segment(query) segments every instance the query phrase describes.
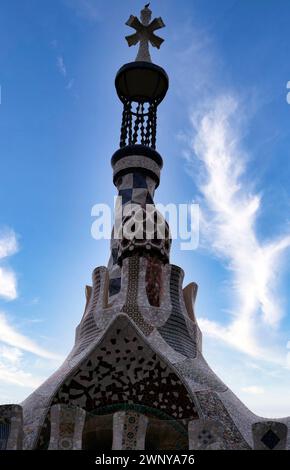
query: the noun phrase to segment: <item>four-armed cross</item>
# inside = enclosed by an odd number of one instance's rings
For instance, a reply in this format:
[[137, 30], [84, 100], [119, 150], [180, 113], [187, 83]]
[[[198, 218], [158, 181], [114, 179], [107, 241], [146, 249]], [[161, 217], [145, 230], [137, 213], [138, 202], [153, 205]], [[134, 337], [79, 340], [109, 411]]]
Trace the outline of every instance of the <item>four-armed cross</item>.
[[137, 32], [125, 37], [129, 46], [135, 45], [140, 41], [139, 50], [135, 61], [142, 61], [151, 62], [151, 59], [149, 49], [149, 41], [153, 47], [157, 47], [159, 49], [164, 40], [158, 36], [154, 34], [154, 31], [164, 27], [165, 25], [161, 17], [155, 19], [150, 23], [152, 12], [149, 8], [149, 4], [147, 4], [141, 12], [141, 23], [136, 16], [131, 15], [125, 24], [135, 29]]

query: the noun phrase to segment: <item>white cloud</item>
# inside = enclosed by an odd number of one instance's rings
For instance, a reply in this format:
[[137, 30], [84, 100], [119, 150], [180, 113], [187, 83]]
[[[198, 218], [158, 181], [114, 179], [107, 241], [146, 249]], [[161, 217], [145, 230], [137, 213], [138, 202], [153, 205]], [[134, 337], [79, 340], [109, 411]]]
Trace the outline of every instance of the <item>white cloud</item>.
[[18, 250], [18, 245], [16, 236], [13, 230], [7, 230], [1, 233], [0, 234], [0, 259], [2, 259], [6, 257], [14, 255]]
[[36, 388], [43, 382], [43, 378], [33, 376], [31, 373], [26, 372], [22, 370], [17, 367], [11, 366], [4, 364], [0, 360], [0, 379], [1, 383], [5, 383], [14, 385], [22, 387], [32, 388]]
[[[43, 379], [32, 376], [32, 374], [23, 370], [22, 363], [24, 352], [28, 352], [42, 358], [60, 361], [60, 356], [45, 349], [29, 338], [19, 332], [8, 320], [4, 313], [0, 311], [0, 341], [5, 344], [0, 344], [0, 379], [1, 383], [31, 388], [36, 387], [41, 383]], [[6, 267], [0, 266], [0, 296], [8, 300], [14, 300], [17, 296], [17, 282], [15, 273], [10, 269]], [[0, 261], [15, 254], [18, 250], [17, 238], [12, 229], [0, 233]]]
[[70, 79], [66, 86], [66, 89], [70, 90], [70, 88], [71, 90], [74, 84], [74, 79]]
[[[289, 244], [288, 234], [273, 242], [273, 246], [278, 248], [279, 253], [268, 244], [261, 241], [255, 223], [263, 208], [262, 196], [253, 189], [253, 183], [245, 174], [248, 155], [243, 151], [240, 137], [251, 117], [257, 114], [268, 99], [268, 89], [257, 88], [255, 82], [239, 89], [239, 103], [230, 87], [230, 80], [235, 78], [224, 59], [219, 44], [204, 25], [200, 25], [197, 17], [188, 17], [181, 32], [176, 30], [173, 37], [176, 45], [176, 52], [172, 58], [172, 63], [178, 72], [173, 78], [178, 83], [175, 88], [183, 107], [191, 110], [192, 129], [178, 134], [179, 139], [188, 146], [185, 154], [192, 178], [201, 191], [200, 206], [202, 212], [200, 242], [218, 258], [220, 266], [225, 265], [230, 282], [222, 285], [223, 292], [232, 305], [228, 317], [222, 312], [201, 312], [203, 318], [198, 318], [199, 325], [206, 338], [204, 352], [208, 361], [217, 373], [242, 400], [251, 409], [260, 416], [275, 417], [289, 415], [289, 375], [285, 367], [287, 351], [285, 337], [279, 326], [283, 314], [277, 286], [278, 266], [282, 267], [282, 257], [286, 258], [285, 245]], [[264, 394], [257, 395], [241, 391], [248, 384], [256, 384], [257, 377], [265, 390]], [[270, 140], [278, 133], [273, 129], [272, 134], [266, 137]], [[288, 351], [288, 367], [290, 368], [290, 345]], [[274, 261], [270, 275], [271, 264], [270, 257]], [[221, 319], [212, 321], [212, 315]], [[264, 273], [263, 266], [264, 262], [267, 268]], [[231, 224], [231, 210], [234, 214]], [[251, 248], [253, 255], [251, 263]], [[184, 49], [185, 41], [188, 46]]]
[[[63, 77], [66, 82], [67, 82], [65, 87], [67, 90], [71, 90], [73, 88], [75, 80], [73, 79], [75, 78], [69, 78], [67, 68], [62, 55], [59, 55], [57, 58], [57, 67], [60, 73]], [[56, 42], [55, 48], [57, 48], [58, 47]]]
[[1, 345], [0, 348], [0, 358], [5, 360], [14, 365], [19, 365], [20, 362], [23, 355], [22, 351], [17, 348], [13, 347], [13, 348], [5, 346], [6, 345]]
[[17, 298], [17, 282], [15, 274], [12, 270], [6, 268], [0, 267], [0, 296], [8, 300], [13, 300]]
[[255, 395], [261, 395], [265, 393], [265, 392], [263, 388], [258, 386], [253, 385], [251, 386], [243, 387], [242, 390], [243, 392]]
[[[20, 349], [13, 347], [8, 346], [1, 344], [0, 347], [0, 384], [12, 385], [20, 387], [33, 388], [39, 386], [43, 382], [43, 378], [33, 376], [30, 372], [26, 372], [23, 368], [22, 360], [24, 355]], [[6, 400], [2, 396], [2, 401], [8, 401]], [[11, 400], [11, 395], [8, 399]]]
[[[256, 221], [261, 209], [261, 198], [259, 194], [251, 192], [243, 180], [247, 156], [242, 151], [239, 142], [239, 130], [235, 117], [241, 113], [237, 101], [231, 96], [222, 96], [212, 102], [208, 110], [192, 114], [191, 121], [194, 128], [194, 136], [191, 141], [191, 147], [196, 157], [200, 160], [203, 174], [198, 183], [201, 196], [202, 235], [208, 247], [220, 258], [232, 275], [232, 289], [235, 299], [235, 310], [231, 312], [232, 316], [228, 324], [224, 326], [205, 318], [199, 319], [202, 330], [209, 335], [223, 341], [238, 349], [258, 358], [265, 358], [265, 347], [258, 342], [258, 328], [277, 328], [283, 315], [276, 289], [277, 277], [285, 251], [290, 245], [290, 232], [277, 239], [267, 242], [259, 241], [256, 230]], [[285, 358], [277, 357], [273, 351], [269, 360], [285, 363]], [[187, 154], [187, 160], [195, 165], [195, 157]]]
[[[12, 270], [2, 266], [0, 266], [0, 296], [8, 300], [13, 300], [17, 298], [17, 281], [15, 273]], [[16, 236], [12, 229], [4, 231], [0, 235], [0, 260], [4, 259], [15, 254], [18, 250], [18, 245]]]
[[[39, 386], [43, 379], [23, 370], [22, 361], [24, 355], [23, 351], [29, 352], [39, 357], [49, 359], [60, 360], [59, 356], [37, 345], [36, 343], [17, 331], [15, 327], [11, 325], [3, 312], [0, 312], [0, 341], [5, 344], [0, 344], [0, 383], [20, 387], [33, 388]], [[17, 298], [17, 282], [15, 273], [10, 269], [6, 267], [0, 266], [0, 296], [8, 300], [13, 300]], [[0, 260], [3, 260], [10, 256], [14, 255], [18, 250], [17, 237], [12, 229], [0, 232]]]
[[[23, 370], [23, 363], [24, 352], [32, 353], [36, 356], [41, 358], [59, 361], [61, 359], [59, 355], [46, 350], [29, 338], [19, 332], [8, 320], [4, 313], [0, 311], [0, 341], [5, 344], [0, 344], [0, 382], [3, 384], [29, 388], [33, 388], [39, 386], [43, 379]], [[0, 266], [0, 296], [8, 300], [14, 300], [17, 296], [17, 282], [15, 274], [12, 270], [6, 267]], [[18, 250], [18, 245], [16, 236], [13, 230], [7, 230], [0, 234], [0, 260], [4, 259], [15, 254]]]
[[67, 76], [67, 72], [66, 65], [65, 65], [63, 56], [58, 56], [57, 59], [57, 66], [61, 74], [65, 77]]
[[20, 333], [10, 324], [5, 315], [5, 314], [0, 312], [0, 341], [17, 348], [31, 353], [37, 356], [49, 359], [60, 359], [60, 356], [43, 348], [38, 345], [33, 341], [24, 335]]

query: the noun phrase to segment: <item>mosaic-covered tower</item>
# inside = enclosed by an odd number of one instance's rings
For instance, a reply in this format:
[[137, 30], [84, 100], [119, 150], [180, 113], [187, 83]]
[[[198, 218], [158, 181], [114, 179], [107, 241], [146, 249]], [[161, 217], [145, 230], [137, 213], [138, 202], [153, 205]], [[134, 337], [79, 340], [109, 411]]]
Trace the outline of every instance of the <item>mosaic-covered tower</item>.
[[[170, 235], [167, 223], [154, 211], [154, 193], [159, 184], [163, 161], [156, 149], [157, 108], [168, 91], [168, 77], [164, 70], [150, 61], [149, 45], [159, 48], [163, 40], [153, 32], [165, 25], [160, 17], [151, 21], [151, 11], [148, 4], [141, 12], [141, 21], [132, 15], [126, 24], [134, 28], [136, 32], [126, 38], [130, 47], [139, 43], [139, 50], [135, 61], [125, 65], [118, 71], [115, 82], [117, 94], [123, 105], [120, 146], [112, 158], [113, 180], [120, 197], [122, 213], [111, 242], [111, 255], [108, 267], [98, 267], [93, 272], [92, 287], [86, 287], [86, 304], [83, 316], [76, 330], [75, 343], [72, 350], [61, 367], [20, 405], [8, 405], [0, 407], [0, 449], [93, 449], [97, 450], [122, 449], [172, 450], [177, 449], [289, 449], [290, 443], [287, 434], [290, 419], [268, 421], [258, 417], [249, 411], [208, 366], [202, 354], [202, 337], [193, 308], [198, 286], [194, 282], [183, 288], [183, 272], [180, 267], [170, 264]], [[154, 236], [147, 238], [141, 228], [151, 219]], [[141, 229], [141, 236], [132, 236], [138, 222]], [[158, 230], [158, 226], [164, 226], [163, 235]]]

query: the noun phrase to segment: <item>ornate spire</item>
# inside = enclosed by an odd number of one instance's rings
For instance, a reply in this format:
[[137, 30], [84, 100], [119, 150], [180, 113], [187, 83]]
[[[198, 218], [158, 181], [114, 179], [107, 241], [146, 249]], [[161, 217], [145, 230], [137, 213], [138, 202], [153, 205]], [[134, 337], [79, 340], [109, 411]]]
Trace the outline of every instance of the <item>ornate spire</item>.
[[[114, 173], [113, 181], [118, 190], [122, 206], [126, 209], [122, 213], [120, 236], [112, 238], [111, 250], [110, 279], [112, 283], [112, 292], [116, 292], [117, 283], [121, 281], [120, 271], [124, 258], [136, 256], [147, 256], [150, 262], [159, 264], [168, 263], [171, 243], [169, 226], [163, 217], [156, 210], [154, 204], [154, 193], [159, 183], [163, 161], [161, 156], [156, 150], [157, 108], [166, 95], [169, 84], [168, 76], [163, 68], [151, 62], [149, 51], [149, 43], [158, 49], [164, 40], [154, 34], [155, 30], [165, 26], [161, 18], [157, 18], [151, 21], [152, 14], [148, 3], [141, 12], [141, 21], [132, 14], [126, 24], [134, 28], [136, 32], [126, 38], [130, 46], [140, 43], [138, 54], [135, 61], [125, 64], [117, 72], [115, 83], [117, 94], [123, 104], [123, 108], [120, 139], [120, 147], [114, 154], [111, 161]], [[134, 234], [127, 232], [127, 227], [132, 227]], [[147, 229], [149, 224], [152, 231], [149, 235]], [[152, 281], [157, 290], [156, 283]]]
[[164, 27], [165, 25], [161, 17], [154, 19], [150, 24], [152, 12], [149, 8], [150, 3], [147, 3], [141, 12], [140, 17], [141, 21], [135, 16], [131, 15], [126, 23], [130, 27], [134, 28], [136, 32], [126, 37], [129, 47], [130, 47], [139, 43], [139, 48], [137, 56], [135, 60], [140, 61], [151, 62], [151, 59], [149, 49], [149, 42], [153, 47], [157, 47], [159, 49], [164, 40], [158, 36], [153, 32]]
[[124, 106], [122, 120], [120, 142], [120, 147], [132, 146], [138, 144], [155, 149], [156, 145], [157, 107], [161, 102], [167, 93], [169, 83], [167, 73], [159, 66], [152, 63], [149, 50], [149, 43], [154, 47], [160, 48], [164, 40], [153, 33], [154, 31], [165, 26], [163, 20], [159, 17], [151, 21], [152, 13], [147, 3], [141, 12], [140, 20], [132, 14], [126, 24], [135, 29], [135, 33], [126, 37], [129, 46], [135, 45], [139, 43], [139, 48], [136, 60], [125, 65], [118, 71], [115, 82], [117, 93]]

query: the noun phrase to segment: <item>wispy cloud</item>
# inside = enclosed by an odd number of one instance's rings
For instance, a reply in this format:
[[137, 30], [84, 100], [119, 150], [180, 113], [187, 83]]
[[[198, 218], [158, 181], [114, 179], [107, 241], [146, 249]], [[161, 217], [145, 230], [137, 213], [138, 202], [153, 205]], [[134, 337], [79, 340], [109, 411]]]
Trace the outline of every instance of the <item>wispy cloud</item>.
[[[17, 298], [17, 281], [15, 273], [9, 268], [0, 265], [0, 296], [8, 300], [13, 300]], [[16, 236], [13, 230], [10, 229], [0, 233], [0, 262], [13, 255], [18, 251], [18, 245]]]
[[20, 361], [23, 356], [23, 353], [19, 349], [14, 347], [12, 348], [5, 345], [0, 345], [0, 358], [6, 360], [10, 363], [14, 365], [19, 365]]
[[35, 342], [19, 332], [17, 330], [8, 320], [6, 316], [3, 312], [0, 312], [0, 341], [18, 349], [29, 352], [37, 356], [49, 359], [54, 359], [59, 360], [60, 356], [43, 348], [36, 343]]
[[69, 75], [67, 66], [65, 62], [64, 57], [62, 53], [60, 53], [60, 47], [58, 42], [56, 39], [52, 40], [50, 44], [52, 48], [56, 50], [58, 54], [56, 58], [56, 61], [57, 69], [62, 77], [65, 83], [65, 89], [70, 90], [73, 88], [75, 80], [71, 77]]
[[[30, 353], [37, 357], [43, 358], [50, 361], [53, 360], [58, 362], [62, 358], [55, 353], [51, 352], [40, 346], [34, 341], [19, 332], [17, 328], [9, 321], [5, 313], [0, 311], [0, 380], [1, 384], [11, 385], [20, 387], [31, 388], [38, 387], [44, 378], [34, 376], [31, 372], [27, 371], [26, 363], [27, 353]], [[13, 300], [17, 298], [17, 283], [16, 276], [11, 268], [4, 266], [0, 266], [0, 296], [8, 300]], [[0, 233], [0, 261], [2, 264], [6, 262], [7, 258], [15, 254], [19, 249], [16, 235], [13, 230], [8, 229]]]
[[58, 56], [57, 59], [57, 65], [59, 72], [60, 70], [61, 76], [62, 74], [65, 78], [67, 75], [67, 70], [65, 65], [63, 56]]
[[242, 390], [243, 392], [255, 395], [261, 395], [265, 392], [263, 388], [258, 386], [253, 385], [251, 386], [243, 387]]
[[[256, 229], [256, 222], [261, 210], [261, 195], [251, 191], [243, 179], [247, 157], [241, 148], [239, 132], [235, 118], [241, 111], [235, 98], [227, 95], [216, 99], [208, 109], [192, 114], [191, 120], [195, 132], [191, 140], [192, 153], [187, 155], [188, 163], [193, 163], [197, 157], [201, 164], [202, 178], [197, 182], [201, 196], [201, 209], [203, 233], [206, 244], [232, 274], [233, 278], [231, 288], [235, 297], [235, 310], [231, 312], [231, 319], [226, 326], [205, 318], [200, 319], [201, 328], [207, 334], [225, 342], [255, 357], [265, 357], [265, 348], [257, 341], [258, 326], [277, 327], [283, 315], [276, 288], [277, 276], [285, 251], [290, 245], [290, 231], [277, 239], [265, 242], [259, 240]], [[282, 360], [273, 356], [273, 360]]]
[[17, 282], [15, 273], [12, 270], [5, 268], [0, 267], [0, 296], [8, 300], [13, 300], [17, 298]]
[[74, 79], [70, 79], [66, 86], [66, 89], [70, 90], [70, 88], [71, 90], [74, 84]]
[[75, 12], [75, 14], [81, 18], [94, 22], [99, 20], [100, 18], [99, 7], [101, 5], [99, 5], [97, 0], [63, 0], [65, 5], [70, 8]]
[[[23, 360], [24, 354], [19, 348], [15, 347], [11, 347], [6, 345], [0, 344], [0, 384], [13, 385], [19, 387], [24, 387], [29, 389], [34, 388], [38, 386], [42, 383], [44, 379], [42, 377], [38, 377], [30, 372], [24, 370], [23, 365]], [[7, 400], [11, 401], [11, 397], [7, 397], [6, 399], [2, 396], [0, 400], [2, 402]]]
[[15, 254], [18, 250], [18, 244], [16, 236], [13, 230], [9, 229], [6, 230], [1, 232], [0, 235], [0, 260], [9, 256], [11, 256]]
[[[30, 389], [38, 387], [42, 383], [44, 379], [41, 377], [37, 377], [29, 372], [27, 372], [18, 367], [18, 365], [15, 365], [6, 361], [2, 362], [1, 359], [1, 353], [0, 356], [0, 382], [3, 383], [12, 385], [20, 387], [25, 387]], [[10, 402], [12, 397], [9, 397]]]

